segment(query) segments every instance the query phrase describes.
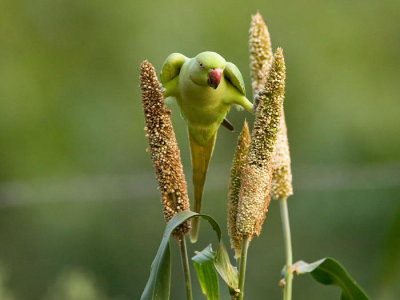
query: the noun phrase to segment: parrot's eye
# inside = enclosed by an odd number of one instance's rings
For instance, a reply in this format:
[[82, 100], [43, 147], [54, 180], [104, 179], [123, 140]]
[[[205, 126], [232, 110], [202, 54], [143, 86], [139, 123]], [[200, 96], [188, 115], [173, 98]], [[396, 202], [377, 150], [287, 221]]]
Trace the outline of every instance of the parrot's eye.
[[200, 67], [203, 67], [203, 64], [201, 63], [199, 63]]

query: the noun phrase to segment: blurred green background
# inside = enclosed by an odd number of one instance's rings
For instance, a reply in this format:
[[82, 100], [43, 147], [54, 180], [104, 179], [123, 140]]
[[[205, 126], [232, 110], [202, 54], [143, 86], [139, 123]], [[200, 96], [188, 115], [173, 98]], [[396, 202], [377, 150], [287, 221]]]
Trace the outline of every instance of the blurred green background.
[[[287, 95], [285, 105], [292, 156], [295, 193], [289, 200], [295, 259], [311, 261], [331, 255], [343, 263], [373, 299], [400, 299], [400, 137], [399, 133], [400, 91], [400, 1], [317, 1], [141, 1], [1, 0], [0, 5], [0, 299], [74, 299], [138, 299], [145, 285], [164, 227], [154, 173], [146, 147], [138, 78], [140, 61], [148, 58], [159, 70], [168, 53], [179, 52], [191, 57], [204, 50], [214, 50], [239, 66], [249, 91], [248, 31], [251, 14], [259, 10], [267, 21], [274, 47], [283, 46], [287, 65]], [[246, 293], [248, 299], [280, 299], [279, 279], [284, 257], [278, 205], [272, 202], [261, 236], [253, 241], [249, 253]], [[238, 133], [221, 129], [206, 185], [204, 211], [212, 215], [226, 228], [226, 206], [230, 164]], [[339, 299], [338, 288], [320, 286], [308, 276], [294, 278], [294, 299]], [[185, 124], [172, 104], [174, 124], [191, 193], [191, 170]], [[184, 299], [183, 277], [176, 245], [173, 245], [173, 273], [172, 299]], [[190, 247], [190, 253], [205, 248], [210, 230], [203, 221], [200, 243]], [[247, 113], [231, 110], [230, 119], [238, 129], [246, 117], [252, 123], [253, 117]], [[199, 283], [195, 280], [195, 299], [202, 299]], [[227, 290], [221, 286], [226, 299]]]

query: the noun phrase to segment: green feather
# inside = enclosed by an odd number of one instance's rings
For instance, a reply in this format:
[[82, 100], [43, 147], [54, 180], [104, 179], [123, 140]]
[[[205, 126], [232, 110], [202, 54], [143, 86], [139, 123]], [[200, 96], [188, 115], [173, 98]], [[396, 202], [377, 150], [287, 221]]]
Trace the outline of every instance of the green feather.
[[[203, 193], [206, 176], [208, 169], [209, 164], [213, 151], [217, 134], [215, 133], [211, 137], [206, 145], [201, 145], [196, 141], [189, 128], [189, 134], [191, 154], [193, 173], [194, 197], [195, 204], [194, 209], [195, 212], [200, 212]], [[199, 218], [195, 218], [192, 223], [191, 238], [191, 242], [194, 243], [197, 241], [199, 226]]]
[[232, 85], [243, 95], [246, 95], [244, 81], [242, 75], [237, 67], [237, 66], [232, 63], [228, 62], [225, 67], [224, 74], [225, 78], [229, 80]]
[[[217, 131], [232, 105], [238, 105], [244, 107], [247, 111], [252, 112], [252, 103], [246, 98], [243, 78], [238, 68], [232, 63], [228, 62], [221, 56], [214, 52], [207, 51], [199, 54], [193, 58], [188, 58], [181, 54], [175, 53], [169, 55], [164, 64], [160, 75], [162, 84], [165, 89], [164, 96], [175, 98], [188, 125], [193, 169], [193, 178], [195, 197], [195, 211], [200, 212], [203, 191], [209, 162], [214, 148]], [[217, 88], [210, 87], [210, 73], [216, 69], [224, 70]], [[197, 241], [198, 229], [198, 221], [194, 221], [191, 237], [192, 242]]]
[[179, 53], [173, 53], [168, 56], [163, 65], [161, 74], [160, 75], [160, 79], [162, 84], [166, 83], [170, 81], [180, 74], [179, 73], [180, 69], [187, 59], [188, 58]]

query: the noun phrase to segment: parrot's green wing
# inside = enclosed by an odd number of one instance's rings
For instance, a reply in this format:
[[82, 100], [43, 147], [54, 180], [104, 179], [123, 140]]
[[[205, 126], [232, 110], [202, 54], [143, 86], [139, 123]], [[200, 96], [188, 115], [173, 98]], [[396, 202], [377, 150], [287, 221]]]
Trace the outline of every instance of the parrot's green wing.
[[245, 95], [245, 87], [243, 78], [241, 73], [237, 67], [237, 66], [230, 62], [227, 62], [224, 72], [224, 77], [243, 95]]
[[188, 58], [183, 55], [179, 53], [173, 53], [168, 56], [163, 65], [162, 70], [160, 75], [161, 83], [165, 84], [172, 80], [177, 76], [179, 75], [180, 70], [182, 66]]

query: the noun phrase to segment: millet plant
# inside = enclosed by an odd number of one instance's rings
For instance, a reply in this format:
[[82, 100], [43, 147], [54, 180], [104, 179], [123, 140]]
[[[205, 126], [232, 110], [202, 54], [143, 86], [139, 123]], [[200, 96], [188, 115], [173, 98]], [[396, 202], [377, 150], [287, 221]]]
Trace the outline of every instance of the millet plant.
[[190, 230], [191, 218], [202, 218], [208, 221], [218, 236], [219, 243], [216, 251], [212, 250], [211, 245], [191, 258], [203, 292], [207, 299], [219, 299], [218, 273], [227, 285], [232, 299], [244, 299], [244, 289], [248, 248], [253, 238], [260, 235], [271, 199], [279, 201], [280, 205], [286, 260], [280, 283], [283, 289], [283, 300], [292, 300], [292, 282], [294, 273], [301, 274], [309, 273], [317, 282], [327, 285], [338, 285], [342, 290], [341, 299], [370, 299], [338, 262], [331, 258], [324, 258], [313, 263], [307, 263], [303, 261], [293, 263], [287, 198], [293, 194], [289, 147], [283, 106], [285, 93], [286, 68], [282, 49], [279, 48], [273, 53], [267, 27], [261, 15], [258, 13], [252, 17], [249, 40], [251, 73], [255, 120], [251, 133], [246, 121], [239, 136], [231, 170], [230, 185], [228, 199], [228, 232], [234, 252], [236, 265], [231, 264], [228, 253], [221, 239], [222, 234], [219, 225], [211, 216], [190, 211], [189, 198], [179, 150], [170, 116], [171, 112], [165, 105], [162, 87], [159, 81], [154, 68], [149, 61], [144, 61], [141, 66], [140, 82], [150, 155], [156, 172], [164, 214], [167, 225], [159, 248], [151, 267], [150, 276], [140, 299], [169, 299], [171, 270], [169, 239], [174, 236], [180, 249], [185, 279], [187, 299], [193, 299], [189, 264], [185, 236]]

